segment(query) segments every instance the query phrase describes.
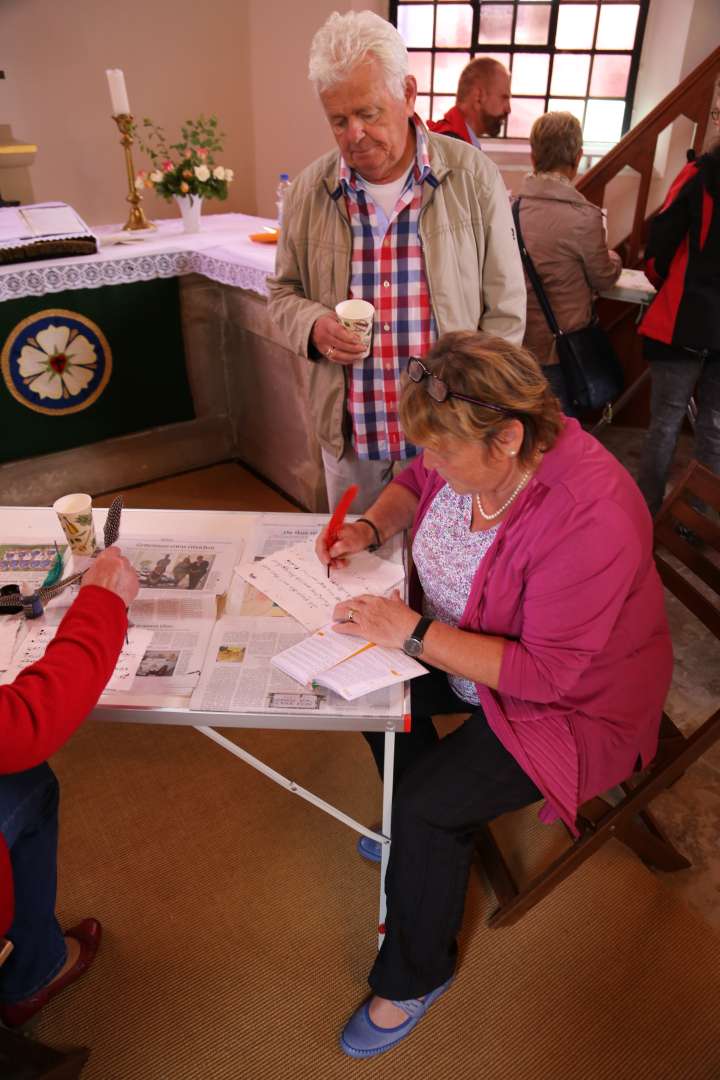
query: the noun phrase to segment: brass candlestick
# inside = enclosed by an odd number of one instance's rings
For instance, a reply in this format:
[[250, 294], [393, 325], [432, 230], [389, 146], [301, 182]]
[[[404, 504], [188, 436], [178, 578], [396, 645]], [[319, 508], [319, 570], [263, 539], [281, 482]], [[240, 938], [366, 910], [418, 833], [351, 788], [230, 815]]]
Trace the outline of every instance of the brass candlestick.
[[113, 117], [121, 134], [121, 144], [124, 148], [128, 180], [129, 192], [126, 200], [132, 205], [127, 222], [122, 229], [131, 231], [155, 229], [155, 225], [147, 220], [143, 210], [140, 205], [142, 198], [135, 186], [135, 175], [131, 149], [133, 141], [132, 132], [133, 116], [128, 114], [118, 114]]

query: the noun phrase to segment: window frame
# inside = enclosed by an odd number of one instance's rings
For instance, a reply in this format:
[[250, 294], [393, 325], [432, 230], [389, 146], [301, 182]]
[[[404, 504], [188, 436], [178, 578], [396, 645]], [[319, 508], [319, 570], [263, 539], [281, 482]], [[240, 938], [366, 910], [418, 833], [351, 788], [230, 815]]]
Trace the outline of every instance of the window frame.
[[[455, 0], [459, 3], [467, 3], [472, 9], [471, 41], [469, 48], [435, 46], [438, 8], [445, 6], [444, 0], [389, 0], [389, 21], [397, 28], [398, 7], [410, 3], [433, 8], [433, 45], [420, 47], [408, 47], [408, 53], [431, 53], [430, 87], [429, 94], [421, 93], [430, 99], [430, 117], [435, 98], [453, 96], [433, 92], [436, 54], [469, 54], [470, 60], [486, 54], [507, 54], [508, 58], [517, 53], [550, 55], [545, 94], [516, 94], [518, 98], [544, 100], [543, 112], [548, 112], [550, 98], [574, 98], [568, 94], [550, 94], [555, 56], [560, 55], [590, 55], [590, 63], [587, 89], [589, 92], [593, 71], [593, 63], [596, 55], [628, 55], [630, 59], [623, 117], [620, 137], [624, 136], [630, 128], [638, 74], [648, 13], [651, 0], [615, 0], [619, 3], [638, 3], [639, 9], [633, 49], [596, 49], [600, 19], [598, 14], [594, 30], [592, 45], [586, 48], [558, 48], [555, 44], [559, 11], [562, 3], [603, 5], [603, 0], [544, 0], [550, 7], [547, 43], [538, 45], [514, 44], [519, 4], [528, 0]], [[485, 4], [494, 7], [496, 3], [512, 7], [511, 42], [484, 45], [478, 42], [481, 7]], [[577, 102], [584, 102], [584, 117], [586, 117], [588, 101], [622, 101], [623, 99], [588, 93], [585, 97], [576, 97]], [[505, 141], [523, 139], [528, 137], [508, 135], [506, 122], [498, 139]], [[612, 0], [604, 0], [611, 7]]]

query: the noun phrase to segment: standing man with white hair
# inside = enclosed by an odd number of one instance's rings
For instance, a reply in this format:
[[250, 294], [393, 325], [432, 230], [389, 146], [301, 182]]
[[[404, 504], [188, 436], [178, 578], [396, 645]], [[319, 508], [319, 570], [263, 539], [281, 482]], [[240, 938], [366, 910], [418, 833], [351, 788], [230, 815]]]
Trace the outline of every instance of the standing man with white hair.
[[428, 126], [431, 131], [460, 139], [481, 149], [480, 137], [484, 135], [494, 137], [499, 135], [503, 124], [511, 112], [510, 76], [506, 68], [494, 58], [482, 56], [474, 59], [468, 63], [461, 73], [457, 90], [456, 103], [439, 121], [429, 121]]
[[[279, 324], [294, 351], [312, 362], [310, 377], [311, 408], [322, 451], [329, 502], [332, 509], [349, 483], [361, 487], [352, 509], [361, 512], [372, 504], [392, 475], [395, 464], [415, 455], [416, 450], [402, 435], [398, 414], [400, 380], [409, 356], [426, 354], [439, 334], [454, 330], [484, 330], [520, 344], [524, 332], [525, 286], [506, 193], [495, 164], [467, 147], [430, 134], [415, 113], [416, 82], [408, 72], [408, 53], [397, 30], [373, 12], [333, 13], [312, 40], [309, 76], [317, 90], [338, 147], [309, 166], [296, 179], [286, 198], [275, 276], [269, 280], [271, 317]], [[371, 354], [362, 360], [363, 346], [335, 317], [334, 307], [349, 296], [373, 303], [375, 318]], [[367, 521], [368, 545], [382, 541], [373, 523]]]

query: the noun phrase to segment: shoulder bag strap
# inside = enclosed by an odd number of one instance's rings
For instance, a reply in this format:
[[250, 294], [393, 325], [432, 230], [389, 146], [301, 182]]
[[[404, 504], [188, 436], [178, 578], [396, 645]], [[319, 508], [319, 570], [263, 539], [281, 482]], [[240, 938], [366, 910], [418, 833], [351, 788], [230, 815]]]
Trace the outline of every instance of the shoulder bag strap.
[[513, 203], [512, 213], [515, 224], [518, 244], [523, 265], [553, 336], [557, 338], [562, 333], [560, 329], [534, 264], [525, 245], [520, 225], [519, 214], [521, 198], [519, 198]]

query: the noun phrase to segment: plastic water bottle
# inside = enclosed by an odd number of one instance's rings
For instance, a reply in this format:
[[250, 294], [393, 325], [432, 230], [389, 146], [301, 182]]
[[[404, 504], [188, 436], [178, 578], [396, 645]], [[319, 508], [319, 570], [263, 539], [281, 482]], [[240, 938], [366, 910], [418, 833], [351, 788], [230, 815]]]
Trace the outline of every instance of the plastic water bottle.
[[288, 173], [281, 173], [279, 177], [279, 183], [276, 192], [276, 201], [278, 226], [282, 228], [284, 200], [287, 191], [291, 185], [291, 182]]

